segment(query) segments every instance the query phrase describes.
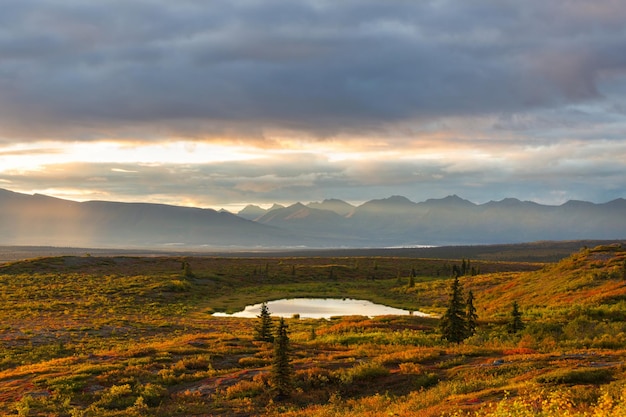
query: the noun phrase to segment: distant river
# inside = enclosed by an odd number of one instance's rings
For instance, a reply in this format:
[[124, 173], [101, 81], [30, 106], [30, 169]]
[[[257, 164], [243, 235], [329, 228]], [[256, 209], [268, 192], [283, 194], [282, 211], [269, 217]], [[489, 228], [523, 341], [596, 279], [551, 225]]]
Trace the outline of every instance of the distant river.
[[[371, 317], [385, 315], [406, 315], [429, 316], [428, 314], [417, 311], [412, 311], [395, 308], [379, 304], [375, 304], [369, 301], [352, 299], [312, 298], [294, 298], [292, 299], [283, 299], [272, 301], [266, 303], [271, 315], [281, 317], [291, 317], [297, 314], [302, 318], [330, 318], [334, 316], [359, 315]], [[224, 317], [231, 317], [252, 318], [256, 317], [260, 314], [261, 304], [248, 305], [244, 310], [233, 314], [219, 313], [212, 314], [215, 316]]]

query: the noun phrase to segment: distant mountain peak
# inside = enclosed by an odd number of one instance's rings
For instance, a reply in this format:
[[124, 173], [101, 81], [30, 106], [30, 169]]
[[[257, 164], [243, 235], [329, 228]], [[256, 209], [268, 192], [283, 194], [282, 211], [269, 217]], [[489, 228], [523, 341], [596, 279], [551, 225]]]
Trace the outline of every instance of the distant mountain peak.
[[589, 202], [578, 200], [569, 200], [563, 204], [562, 203], [562, 207], [582, 207], [593, 206], [594, 204]]
[[407, 204], [415, 204], [410, 200], [406, 197], [398, 195], [394, 195], [383, 200], [385, 201], [394, 203]]
[[307, 208], [304, 204], [300, 202], [297, 202], [289, 206], [282, 208], [284, 209], [292, 211], [297, 210], [307, 209]]
[[322, 210], [308, 207], [300, 202], [298, 202], [289, 206], [274, 210], [269, 210], [266, 214], [256, 220], [259, 222], [267, 224], [272, 224], [281, 221], [300, 221], [304, 219], [313, 219], [317, 221], [321, 219], [336, 219], [334, 218], [343, 219], [338, 214], [328, 210]]
[[485, 204], [485, 205], [489, 206], [508, 205], [516, 205], [522, 203], [519, 199], [515, 198], [504, 198], [504, 199], [496, 201], [497, 200], [492, 200]]
[[242, 211], [245, 210], [261, 210], [265, 211], [266, 210], [257, 205], [251, 204], [247, 204]]
[[334, 212], [342, 216], [346, 216], [353, 212], [355, 208], [354, 206], [342, 200], [332, 198], [334, 199], [324, 199], [321, 203], [317, 202], [312, 202], [306, 205], [307, 207], [315, 209], [326, 210]]
[[250, 204], [243, 209], [237, 213], [238, 216], [249, 220], [254, 220], [264, 215], [268, 211], [258, 206]]
[[612, 200], [603, 204], [603, 206], [607, 207], [611, 207], [624, 208], [626, 205], [626, 200], [623, 198], [619, 198]]
[[389, 197], [381, 199], [377, 199], [371, 200], [363, 204], [362, 206], [369, 205], [415, 205], [415, 203], [403, 196], [398, 195], [394, 195]]
[[472, 202], [464, 199], [455, 194], [439, 199], [430, 199], [426, 200], [423, 204], [430, 205], [445, 205], [449, 206], [451, 205], [460, 206], [464, 206], [468, 207], [477, 205]]

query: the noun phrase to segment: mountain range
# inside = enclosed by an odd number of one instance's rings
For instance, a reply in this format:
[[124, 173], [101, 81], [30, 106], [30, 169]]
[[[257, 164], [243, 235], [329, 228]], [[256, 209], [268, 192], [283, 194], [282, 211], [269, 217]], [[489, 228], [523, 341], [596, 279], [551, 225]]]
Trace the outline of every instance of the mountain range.
[[251, 204], [236, 214], [223, 211], [158, 204], [98, 201], [76, 202], [38, 194], [30, 195], [0, 189], [0, 245], [38, 245], [76, 247], [163, 248], [171, 247], [220, 249], [229, 248], [342, 247], [400, 247], [404, 246], [513, 243], [543, 240], [620, 239], [626, 238], [626, 200], [621, 198], [602, 204], [580, 201], [570, 201], [557, 207], [510, 198], [478, 205], [455, 195], [416, 203], [400, 195], [369, 201], [357, 206], [338, 199], [286, 206], [276, 204], [268, 210]]

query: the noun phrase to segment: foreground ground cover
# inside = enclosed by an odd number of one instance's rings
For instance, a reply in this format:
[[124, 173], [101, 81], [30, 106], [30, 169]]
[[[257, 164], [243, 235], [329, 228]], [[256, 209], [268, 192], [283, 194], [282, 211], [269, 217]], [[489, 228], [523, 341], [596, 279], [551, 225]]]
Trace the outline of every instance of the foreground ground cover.
[[[476, 334], [459, 345], [441, 342], [436, 316], [444, 311], [452, 270], [463, 261], [375, 257], [295, 257], [267, 258], [70, 256], [32, 259], [0, 266], [0, 413], [7, 415], [137, 416], [241, 415], [333, 416], [346, 415], [413, 415], [428, 416], [477, 414], [482, 416], [525, 415], [623, 415], [626, 374], [626, 305], [626, 253], [616, 245], [583, 250], [555, 264], [472, 261], [473, 273], [460, 278], [465, 289], [474, 291], [480, 324]], [[431, 312], [434, 317], [394, 316], [372, 318], [357, 316], [321, 320], [287, 319], [294, 370], [293, 393], [287, 398], [276, 399], [269, 378], [272, 344], [253, 340], [255, 320], [211, 316], [214, 311], [235, 311], [249, 304], [285, 297], [322, 296], [363, 298], [401, 308]], [[513, 300], [522, 306], [526, 328], [517, 334], [508, 334], [506, 324]]]

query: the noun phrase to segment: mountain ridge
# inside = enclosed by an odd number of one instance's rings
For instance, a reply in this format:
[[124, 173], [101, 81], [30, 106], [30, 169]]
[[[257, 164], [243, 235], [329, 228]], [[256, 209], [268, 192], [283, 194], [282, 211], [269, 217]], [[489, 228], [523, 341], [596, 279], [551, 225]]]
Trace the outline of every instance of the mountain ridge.
[[221, 248], [350, 247], [361, 248], [411, 246], [516, 243], [546, 240], [617, 239], [626, 238], [626, 199], [619, 198], [603, 203], [596, 203], [572, 200], [560, 205], [547, 205], [510, 198], [478, 204], [454, 195], [416, 203], [403, 196], [371, 200], [356, 206], [339, 199], [332, 199], [306, 204], [300, 202], [285, 206], [276, 204], [267, 210], [250, 204], [237, 214], [205, 208], [186, 207], [163, 204], [104, 201], [74, 202], [40, 194], [31, 195], [0, 189], [0, 244], [109, 247], [168, 247], [172, 246]]

